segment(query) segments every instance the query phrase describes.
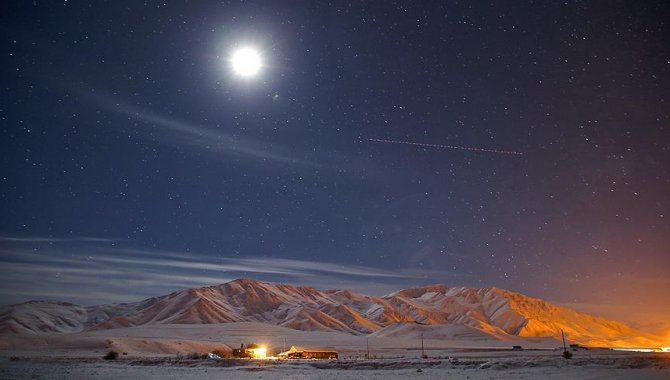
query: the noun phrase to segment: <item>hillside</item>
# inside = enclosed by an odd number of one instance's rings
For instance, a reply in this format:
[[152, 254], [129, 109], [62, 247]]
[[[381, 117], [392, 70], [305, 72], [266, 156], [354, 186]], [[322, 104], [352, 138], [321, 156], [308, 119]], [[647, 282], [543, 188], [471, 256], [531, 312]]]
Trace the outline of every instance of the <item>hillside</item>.
[[344, 290], [318, 290], [314, 288], [269, 283], [248, 279], [239, 279], [221, 285], [184, 290], [134, 303], [112, 304], [85, 307], [66, 303], [36, 301], [0, 308], [0, 334], [46, 334], [99, 330], [135, 326], [174, 324], [205, 324], [235, 322], [259, 322], [306, 331], [335, 331], [358, 335], [408, 337], [423, 333], [438, 337], [467, 337], [474, 339], [510, 340], [519, 337], [559, 337], [562, 329], [570, 341], [586, 345], [605, 346], [658, 346], [653, 337], [621, 323], [582, 313], [534, 298], [496, 288], [475, 288], [435, 285], [405, 289], [382, 297], [369, 296]]

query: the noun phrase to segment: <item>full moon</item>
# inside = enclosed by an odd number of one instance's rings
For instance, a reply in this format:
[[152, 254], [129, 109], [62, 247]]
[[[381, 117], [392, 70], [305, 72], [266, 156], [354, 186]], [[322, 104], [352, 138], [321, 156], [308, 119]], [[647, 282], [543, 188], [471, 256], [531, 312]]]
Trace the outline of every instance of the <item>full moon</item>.
[[255, 75], [259, 72], [262, 65], [261, 58], [258, 52], [251, 48], [241, 48], [233, 53], [231, 60], [233, 71], [238, 75], [244, 77], [251, 77]]

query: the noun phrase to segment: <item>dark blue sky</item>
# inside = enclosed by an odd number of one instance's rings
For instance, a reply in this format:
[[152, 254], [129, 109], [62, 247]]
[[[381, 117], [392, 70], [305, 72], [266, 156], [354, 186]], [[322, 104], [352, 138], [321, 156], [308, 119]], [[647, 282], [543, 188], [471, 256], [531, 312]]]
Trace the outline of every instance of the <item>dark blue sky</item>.
[[[103, 275], [133, 299], [184, 286], [206, 285], [242, 276], [304, 284], [384, 291], [435, 282], [458, 285], [497, 286], [623, 318], [641, 319], [619, 311], [633, 307], [649, 315], [670, 312], [669, 301], [649, 301], [670, 293], [670, 115], [667, 96], [670, 92], [670, 8], [664, 1], [568, 2], [521, 1], [499, 2], [203, 2], [34, 2], [4, 3], [0, 18], [3, 48], [0, 147], [0, 250], [3, 304], [41, 297], [95, 303], [119, 300], [98, 288]], [[250, 44], [260, 50], [265, 65], [257, 78], [242, 79], [233, 75], [228, 59], [236, 47]], [[373, 142], [369, 138], [523, 152], [516, 155]]]

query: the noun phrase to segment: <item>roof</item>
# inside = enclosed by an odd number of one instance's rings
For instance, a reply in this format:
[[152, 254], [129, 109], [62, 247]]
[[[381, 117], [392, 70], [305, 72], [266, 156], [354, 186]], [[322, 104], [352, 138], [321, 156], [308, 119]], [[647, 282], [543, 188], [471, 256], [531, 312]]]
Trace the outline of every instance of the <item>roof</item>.
[[306, 352], [304, 351], [311, 352], [337, 352], [337, 350], [333, 347], [318, 347], [296, 346], [291, 346], [289, 350], [285, 352], [280, 353], [279, 355], [298, 352]]

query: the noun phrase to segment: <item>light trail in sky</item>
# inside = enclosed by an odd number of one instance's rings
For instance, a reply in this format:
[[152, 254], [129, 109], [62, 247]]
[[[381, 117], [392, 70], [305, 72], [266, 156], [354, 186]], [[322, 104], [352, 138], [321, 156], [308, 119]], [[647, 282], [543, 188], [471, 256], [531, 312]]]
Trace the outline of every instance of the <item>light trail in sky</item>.
[[439, 144], [422, 143], [406, 141], [391, 140], [385, 139], [369, 138], [366, 140], [370, 141], [391, 144], [401, 144], [419, 146], [430, 147], [435, 148], [454, 149], [472, 151], [494, 153], [500, 154], [517, 155], [522, 155], [525, 153], [514, 151], [507, 151], [503, 150], [473, 147], [458, 146]]

